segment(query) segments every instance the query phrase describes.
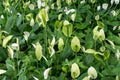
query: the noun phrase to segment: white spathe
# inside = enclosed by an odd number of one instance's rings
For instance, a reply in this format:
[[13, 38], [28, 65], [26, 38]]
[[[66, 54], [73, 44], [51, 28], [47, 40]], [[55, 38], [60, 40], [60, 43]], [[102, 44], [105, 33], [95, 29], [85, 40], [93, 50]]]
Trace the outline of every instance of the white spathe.
[[90, 66], [92, 67], [89, 67], [88, 71], [88, 75], [93, 79], [96, 79], [97, 77], [97, 72], [94, 67]]
[[117, 48], [117, 53], [116, 51], [115, 55], [118, 61], [120, 58], [120, 53], [118, 49]]
[[80, 75], [80, 71], [79, 66], [75, 63], [73, 63], [71, 67], [71, 77], [75, 79], [76, 78]]
[[119, 4], [119, 0], [115, 0], [115, 3], [116, 5]]
[[47, 68], [44, 72], [44, 79], [46, 80], [48, 77], [49, 72], [51, 69], [52, 68]]
[[34, 26], [35, 23], [33, 17], [30, 21], [30, 26]]
[[97, 11], [100, 11], [101, 7], [100, 5], [98, 6], [97, 7]]
[[108, 7], [108, 4], [107, 3], [103, 3], [105, 4], [102, 4], [102, 7], [105, 11]]
[[34, 10], [34, 4], [29, 4], [29, 8], [30, 10]]
[[40, 10], [42, 4], [41, 0], [37, 0], [37, 5]]
[[27, 41], [29, 36], [30, 36], [30, 33], [27, 31], [22, 32], [25, 34], [23, 35], [26, 41]]
[[1, 69], [0, 70], [0, 75], [6, 73], [8, 71]]

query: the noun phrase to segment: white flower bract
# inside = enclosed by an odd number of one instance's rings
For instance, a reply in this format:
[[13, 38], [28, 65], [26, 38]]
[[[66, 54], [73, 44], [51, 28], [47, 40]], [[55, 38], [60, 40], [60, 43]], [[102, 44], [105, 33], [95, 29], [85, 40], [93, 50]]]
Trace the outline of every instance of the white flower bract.
[[47, 68], [44, 72], [44, 79], [47, 79], [48, 77], [49, 72], [51, 69], [52, 68]]
[[98, 6], [97, 7], [97, 11], [100, 11], [101, 7], [100, 5]]
[[34, 10], [34, 4], [30, 4], [29, 7], [30, 10]]
[[115, 0], [111, 0], [110, 2], [112, 6]]
[[9, 45], [8, 47], [8, 55], [11, 56], [9, 57], [13, 59], [14, 51], [13, 50]]
[[73, 63], [71, 67], [71, 77], [75, 79], [76, 78], [80, 75], [80, 71], [79, 66], [75, 63]]
[[115, 55], [118, 61], [120, 58], [120, 53], [118, 49], [117, 48], [117, 53], [116, 51]]
[[26, 32], [22, 32], [25, 34], [23, 35], [26, 41], [27, 41], [29, 36], [30, 36], [30, 33], [28, 31], [24, 31]]
[[8, 71], [1, 69], [0, 70], [0, 75], [6, 73]]
[[40, 9], [42, 4], [41, 0], [37, 0], [37, 4], [39, 9]]
[[108, 4], [107, 3], [103, 3], [105, 4], [102, 4], [102, 7], [105, 11], [108, 7]]
[[94, 67], [90, 66], [92, 67], [89, 67], [88, 71], [88, 75], [93, 79], [96, 79], [97, 77], [97, 72]]
[[115, 3], [116, 5], [119, 4], [119, 0], [115, 0]]
[[34, 26], [35, 23], [33, 17], [30, 21], [30, 26]]

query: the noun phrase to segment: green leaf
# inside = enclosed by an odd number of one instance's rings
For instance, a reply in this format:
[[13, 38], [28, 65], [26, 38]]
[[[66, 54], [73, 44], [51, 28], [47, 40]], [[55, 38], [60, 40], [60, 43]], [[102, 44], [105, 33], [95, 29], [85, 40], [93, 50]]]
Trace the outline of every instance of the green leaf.
[[104, 60], [108, 59], [110, 55], [110, 53], [107, 49], [104, 53]]
[[28, 80], [25, 74], [24, 73], [22, 74], [18, 77], [18, 80]]
[[81, 23], [76, 23], [75, 26], [77, 29], [85, 29], [88, 25], [88, 23], [84, 23], [80, 24]]
[[65, 79], [66, 75], [65, 73], [61, 73], [59, 77], [58, 76], [58, 80], [65, 80], [66, 78]]
[[2, 12], [4, 8], [3, 7], [1, 2], [0, 4], [0, 14]]
[[61, 22], [63, 21], [56, 21], [54, 26], [55, 26], [56, 29], [61, 29], [63, 23]]
[[1, 45], [0, 47], [0, 61], [5, 61], [7, 57], [6, 51]]
[[81, 62], [78, 64], [80, 68], [85, 69], [87, 69], [87, 66], [82, 62]]
[[105, 26], [103, 22], [99, 21], [97, 21], [97, 26], [101, 27], [99, 28], [104, 28]]
[[92, 64], [94, 60], [94, 56], [90, 54], [86, 54], [84, 59], [86, 63], [86, 64], [91, 66], [91, 64]]
[[98, 52], [97, 51], [94, 55], [97, 60], [102, 61], [104, 60], [104, 55], [101, 54], [103, 53]]
[[69, 68], [69, 66], [68, 65], [64, 65], [62, 68], [62, 71], [66, 73], [68, 72]]
[[82, 19], [81, 14], [80, 16], [78, 12], [76, 15], [75, 21], [78, 22], [82, 21]]
[[10, 33], [12, 28], [13, 28], [15, 22], [16, 16], [10, 16], [7, 20], [5, 27], [5, 30], [9, 33]]
[[118, 45], [120, 45], [120, 38], [112, 33], [113, 32], [109, 32], [110, 37], [109, 35], [107, 39], [112, 41], [114, 43]]
[[96, 1], [97, 0], [91, 0], [91, 2], [93, 5]]
[[23, 3], [23, 8], [25, 9], [30, 3], [30, 1]]
[[61, 60], [63, 60], [70, 56], [72, 53], [71, 47], [67, 39], [67, 43], [66, 41], [65, 46], [60, 56]]
[[[8, 71], [11, 72], [7, 74], [12, 75], [13, 73], [15, 73], [15, 65], [14, 62], [8, 58], [6, 61], [6, 66]], [[10, 74], [11, 73], [11, 74]]]
[[92, 48], [93, 46], [93, 41], [87, 41], [85, 44], [85, 48], [88, 49]]
[[117, 68], [113, 68], [112, 71], [114, 74], [115, 75], [119, 75], [120, 73], [120, 67], [115, 67]]
[[106, 22], [108, 25], [115, 26], [119, 26], [120, 25], [119, 21], [108, 21]]
[[17, 25], [17, 27], [20, 26], [23, 18], [23, 15], [20, 14], [17, 19], [16, 27]]

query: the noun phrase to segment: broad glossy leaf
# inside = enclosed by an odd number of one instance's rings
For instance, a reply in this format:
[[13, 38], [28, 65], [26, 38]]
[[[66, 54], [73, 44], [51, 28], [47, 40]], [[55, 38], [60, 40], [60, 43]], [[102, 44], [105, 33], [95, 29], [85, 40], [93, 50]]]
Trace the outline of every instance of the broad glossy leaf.
[[8, 75], [12, 75], [15, 71], [15, 65], [13, 61], [9, 58], [6, 60], [6, 65], [8, 72], [9, 70], [11, 74]]
[[114, 74], [115, 75], [116, 75], [120, 74], [120, 67], [115, 67], [117, 68], [113, 68], [112, 71]]
[[91, 65], [94, 61], [95, 60], [94, 56], [90, 54], [86, 54], [84, 59], [85, 63], [86, 64], [90, 66], [91, 66]]
[[28, 80], [26, 75], [23, 73], [18, 77], [18, 80]]
[[17, 19], [16, 27], [17, 25], [17, 27], [20, 26], [23, 18], [23, 16], [24, 15], [20, 14]]
[[119, 26], [120, 25], [119, 21], [111, 21], [113, 22], [110, 21], [105, 22], [109, 25], [114, 26]]
[[110, 55], [110, 53], [107, 49], [104, 53], [104, 60], [108, 59]]
[[62, 68], [62, 71], [66, 73], [68, 72], [69, 68], [69, 66], [68, 65], [64, 65]]
[[61, 29], [63, 22], [61, 21], [56, 21], [54, 27], [55, 25], [56, 29]]
[[85, 40], [87, 41], [85, 44], [85, 48], [88, 49], [93, 48], [93, 41], [89, 41]]
[[102, 61], [104, 60], [104, 55], [102, 53], [98, 52], [97, 51], [94, 55], [97, 60]]
[[15, 22], [16, 16], [10, 16], [7, 20], [5, 27], [5, 31], [9, 32], [10, 33], [12, 28], [13, 28]]
[[75, 26], [77, 29], [85, 29], [88, 25], [88, 23], [84, 23], [80, 24], [81, 23], [76, 23]]
[[101, 27], [99, 28], [104, 28], [105, 26], [103, 22], [99, 21], [97, 21], [97, 26]]
[[0, 60], [1, 62], [5, 60], [6, 60], [7, 57], [8, 59], [7, 53], [6, 55], [6, 51], [1, 45], [0, 48]]

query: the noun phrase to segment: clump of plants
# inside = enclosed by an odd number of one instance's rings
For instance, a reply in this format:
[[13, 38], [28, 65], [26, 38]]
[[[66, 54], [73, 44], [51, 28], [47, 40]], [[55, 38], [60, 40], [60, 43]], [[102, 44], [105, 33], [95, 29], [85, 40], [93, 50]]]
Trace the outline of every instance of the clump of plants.
[[3, 80], [119, 80], [120, 78], [120, 22], [119, 24], [120, 18], [120, 12], [119, 8], [120, 4], [119, 0], [61, 0], [35, 0], [37, 1], [31, 0], [1, 0], [0, 3], [0, 79]]

